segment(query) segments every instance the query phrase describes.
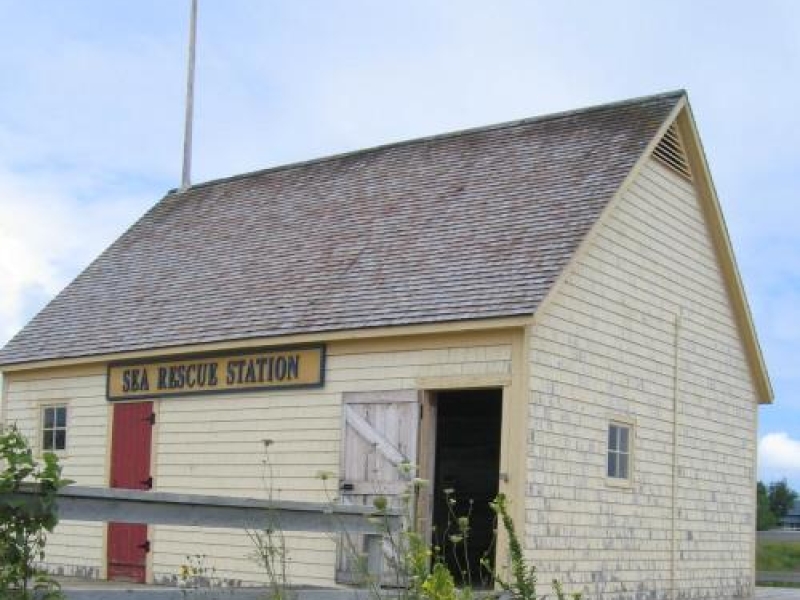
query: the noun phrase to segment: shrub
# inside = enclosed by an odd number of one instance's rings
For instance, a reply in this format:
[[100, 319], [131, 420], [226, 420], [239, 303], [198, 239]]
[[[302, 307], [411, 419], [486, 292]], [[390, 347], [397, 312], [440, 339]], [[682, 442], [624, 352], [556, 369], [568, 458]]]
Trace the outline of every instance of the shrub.
[[[56, 582], [34, 568], [35, 561], [43, 560], [47, 533], [52, 531], [58, 521], [56, 509], [56, 497], [59, 489], [72, 482], [61, 478], [61, 468], [55, 454], [44, 453], [41, 463], [36, 460], [26, 439], [14, 425], [0, 430], [0, 545], [0, 597], [10, 600], [48, 599], [61, 598], [60, 588]], [[23, 483], [31, 484], [36, 491], [33, 495], [24, 498], [14, 494], [20, 491]]]

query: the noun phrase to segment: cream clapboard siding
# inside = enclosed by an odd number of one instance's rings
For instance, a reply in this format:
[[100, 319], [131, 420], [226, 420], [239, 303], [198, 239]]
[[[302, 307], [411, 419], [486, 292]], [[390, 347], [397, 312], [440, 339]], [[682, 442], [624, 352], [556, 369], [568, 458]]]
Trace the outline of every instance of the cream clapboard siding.
[[[29, 439], [38, 455], [42, 449], [39, 434], [41, 407], [52, 404], [68, 404], [68, 425], [67, 452], [62, 458], [63, 476], [82, 485], [106, 486], [106, 458], [107, 412], [105, 397], [105, 372], [102, 368], [67, 370], [59, 370], [48, 373], [7, 374], [5, 417], [7, 424], [15, 423]], [[102, 524], [72, 521], [62, 521], [48, 538], [46, 549], [46, 562], [54, 572], [95, 578], [101, 576], [104, 566]]]
[[[511, 374], [511, 333], [484, 332], [479, 333], [406, 337], [393, 340], [341, 342], [329, 344], [325, 388], [174, 398], [155, 402], [157, 417], [153, 442], [154, 476], [157, 490], [282, 499], [325, 502], [336, 493], [342, 420], [341, 403], [343, 392], [420, 389], [434, 382], [463, 386], [475, 380], [507, 382]], [[63, 457], [64, 475], [82, 485], [107, 486], [108, 425], [112, 405], [105, 400], [105, 367], [77, 367], [8, 374], [5, 413], [7, 422], [16, 423], [36, 446], [42, 405], [68, 403], [68, 454]], [[236, 530], [200, 529], [159, 526], [152, 529], [151, 569], [156, 581], [175, 581], [188, 556], [200, 554], [209, 573], [232, 584], [263, 583], [263, 572], [247, 557], [255, 550], [246, 533]], [[47, 567], [55, 572], [96, 577], [104, 575], [103, 525], [93, 523], [61, 522], [47, 544]], [[293, 583], [332, 585], [335, 560], [333, 541], [325, 535], [295, 534], [287, 537], [290, 561], [289, 574]], [[270, 440], [269, 466], [265, 465], [264, 440]], [[320, 472], [332, 472], [332, 480], [324, 484], [319, 477]]]
[[[154, 446], [157, 452], [155, 478], [159, 491], [190, 491], [198, 493], [267, 497], [283, 500], [327, 501], [336, 493], [342, 423], [342, 394], [346, 392], [419, 389], [421, 380], [491, 376], [505, 378], [511, 374], [510, 334], [483, 333], [464, 336], [442, 336], [400, 339], [395, 341], [331, 343], [328, 347], [326, 382], [322, 389], [175, 398], [159, 402]], [[245, 532], [229, 530], [204, 530], [159, 526], [154, 533], [153, 572], [157, 581], [173, 581], [190, 554], [203, 554], [205, 566], [233, 584], [263, 582], [263, 573], [254, 562], [244, 559], [255, 549]], [[318, 534], [287, 535], [289, 551], [289, 576], [293, 583], [334, 585], [335, 548], [331, 537]], [[264, 440], [269, 439], [269, 467], [264, 464]], [[317, 477], [320, 472], [332, 472], [333, 478], [325, 484]]]
[[[583, 252], [553, 299], [537, 317], [531, 334], [531, 393], [525, 540], [528, 553], [540, 569], [540, 581], [562, 578], [570, 590], [584, 589], [592, 599], [669, 598], [672, 565], [673, 417], [676, 313], [682, 312], [678, 360], [678, 397], [675, 562], [678, 598], [728, 598], [750, 592], [753, 580], [755, 417], [757, 398], [728, 298], [693, 186], [651, 158]], [[617, 416], [635, 420], [633, 483], [629, 489], [609, 485], [605, 477], [608, 422]]]

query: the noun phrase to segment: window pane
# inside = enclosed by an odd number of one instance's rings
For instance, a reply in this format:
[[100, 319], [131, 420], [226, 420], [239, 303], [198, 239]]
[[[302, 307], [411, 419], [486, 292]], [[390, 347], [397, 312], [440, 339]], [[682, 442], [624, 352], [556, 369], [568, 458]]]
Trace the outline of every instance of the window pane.
[[618, 428], [614, 425], [609, 425], [608, 438], [608, 448], [611, 450], [618, 450], [617, 441], [617, 430]]
[[43, 426], [45, 429], [49, 429], [53, 428], [54, 424], [54, 408], [45, 408], [43, 411]]
[[56, 410], [56, 427], [66, 427], [66, 414], [67, 410], [66, 407], [58, 407]]
[[616, 477], [616, 454], [609, 451], [607, 462], [607, 473], [608, 477]]
[[65, 443], [66, 439], [66, 431], [62, 429], [55, 431], [55, 443], [54, 450], [64, 450], [66, 445]]
[[619, 461], [619, 465], [618, 476], [621, 478], [628, 479], [628, 457], [627, 453], [618, 455]]
[[42, 446], [43, 450], [53, 450], [53, 430], [44, 430], [43, 433], [43, 439]]
[[629, 443], [629, 431], [630, 431], [628, 427], [620, 427], [618, 428], [620, 436], [619, 451], [628, 453]]

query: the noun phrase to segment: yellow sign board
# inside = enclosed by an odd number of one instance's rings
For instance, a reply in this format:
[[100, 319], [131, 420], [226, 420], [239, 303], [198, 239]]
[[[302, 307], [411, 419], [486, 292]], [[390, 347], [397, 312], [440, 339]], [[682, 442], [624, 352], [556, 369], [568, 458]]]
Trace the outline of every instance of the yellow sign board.
[[107, 394], [108, 400], [121, 400], [216, 393], [240, 392], [254, 390], [275, 389], [322, 386], [324, 382], [325, 347], [320, 345], [277, 348], [267, 348], [236, 353], [195, 355], [153, 360], [146, 362], [123, 362], [110, 364], [108, 368]]

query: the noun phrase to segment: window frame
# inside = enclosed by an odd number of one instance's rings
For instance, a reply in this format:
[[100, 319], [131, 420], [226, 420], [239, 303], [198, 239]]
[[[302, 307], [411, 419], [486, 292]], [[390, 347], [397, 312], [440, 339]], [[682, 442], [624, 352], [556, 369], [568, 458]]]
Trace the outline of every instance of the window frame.
[[[41, 455], [45, 453], [52, 453], [62, 457], [66, 457], [70, 446], [69, 440], [70, 420], [70, 407], [68, 401], [49, 401], [39, 405], [38, 447]], [[58, 448], [45, 449], [45, 433], [50, 432], [54, 447], [56, 440], [56, 432], [64, 431], [64, 447], [60, 449]], [[50, 427], [46, 427], [46, 410], [54, 410], [53, 419], [53, 425]], [[64, 426], [58, 426], [57, 410], [62, 408], [64, 409]]]
[[[616, 487], [631, 487], [633, 483], [633, 478], [635, 462], [635, 438], [636, 424], [634, 420], [628, 417], [620, 416], [613, 416], [608, 421], [605, 430], [605, 458], [604, 462], [605, 478], [608, 485]], [[618, 449], [612, 449], [609, 438], [612, 427], [623, 428], [628, 430], [628, 443], [627, 452], [622, 452]], [[623, 455], [627, 455], [627, 477], [609, 475], [609, 459], [613, 452], [616, 456]]]

